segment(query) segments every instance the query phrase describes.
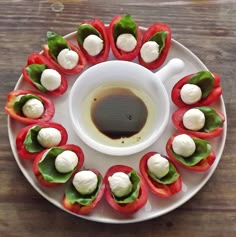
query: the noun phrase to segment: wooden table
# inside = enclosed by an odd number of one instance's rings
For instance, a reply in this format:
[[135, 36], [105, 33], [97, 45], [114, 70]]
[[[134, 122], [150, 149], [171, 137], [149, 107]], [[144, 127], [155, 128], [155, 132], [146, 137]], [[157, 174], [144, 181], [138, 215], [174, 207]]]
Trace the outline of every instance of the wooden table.
[[[232, 237], [236, 235], [236, 181], [235, 177], [236, 163], [236, 84], [235, 80], [236, 44], [236, 2], [227, 0], [191, 1], [177, 1], [129, 0], [123, 1], [103, 0], [73, 0], [59, 0], [63, 5], [52, 5], [52, 1], [14, 0], [10, 1], [2, 0], [0, 4], [1, 17], [0, 36], [1, 61], [0, 65], [1, 77], [0, 97], [1, 101], [0, 124], [1, 137], [0, 152], [0, 236], [4, 237], [53, 236], [91, 236], [95, 234], [99, 236], [146, 236], [150, 237], [159, 236], [189, 236], [193, 237], [204, 236], [219, 236]], [[42, 43], [45, 42], [45, 33], [49, 30], [59, 31], [62, 35], [75, 30], [79, 23], [84, 19], [91, 20], [96, 16], [108, 24], [114, 15], [129, 13], [137, 20], [138, 24], [146, 27], [156, 21], [165, 22], [171, 26], [174, 38], [187, 47], [199, 57], [211, 71], [215, 71], [221, 76], [228, 121], [228, 134], [223, 156], [215, 172], [203, 189], [189, 201], [174, 211], [161, 217], [140, 223], [123, 225], [111, 225], [92, 222], [77, 218], [58, 209], [43, 198], [31, 187], [22, 174], [13, 157], [8, 139], [7, 126], [7, 117], [3, 109], [7, 93], [13, 89], [21, 73], [21, 69], [25, 64], [27, 56], [34, 51], [40, 51]]]

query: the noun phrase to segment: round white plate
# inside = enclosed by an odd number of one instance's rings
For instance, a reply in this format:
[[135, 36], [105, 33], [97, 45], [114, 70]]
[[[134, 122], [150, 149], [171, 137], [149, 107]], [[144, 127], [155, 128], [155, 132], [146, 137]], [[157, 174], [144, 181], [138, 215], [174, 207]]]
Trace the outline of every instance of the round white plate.
[[[84, 216], [78, 216], [93, 221], [108, 223], [129, 223], [142, 221], [157, 217], [169, 212], [180, 206], [196, 194], [205, 184], [209, 179], [215, 170], [220, 160], [224, 147], [226, 136], [227, 121], [224, 122], [224, 132], [220, 137], [209, 140], [217, 156], [215, 162], [207, 172], [201, 173], [195, 173], [179, 168], [183, 181], [183, 186], [182, 191], [172, 197], [164, 199], [157, 197], [150, 192], [148, 200], [145, 206], [136, 213], [132, 215], [125, 216], [118, 213], [110, 207], [104, 197], [99, 205], [95, 208], [91, 214]], [[92, 149], [83, 143], [75, 133], [69, 118], [68, 105], [68, 97], [72, 86], [78, 76], [69, 76], [68, 79], [69, 86], [67, 92], [59, 98], [49, 97], [54, 101], [56, 112], [52, 120], [61, 124], [67, 129], [69, 136], [68, 143], [72, 143], [80, 146], [83, 150], [85, 157], [85, 167], [90, 168], [96, 168], [104, 175], [110, 166], [118, 164], [124, 164], [132, 167], [138, 171], [139, 161], [144, 154], [150, 151], [156, 151], [166, 155], [165, 146], [168, 138], [176, 131], [172, 124], [171, 119], [169, 119], [168, 126], [164, 134], [150, 147], [144, 151], [129, 156], [121, 157], [111, 156], [102, 154]], [[8, 120], [8, 129], [10, 144], [16, 161], [23, 174], [29, 182], [43, 197], [56, 206], [66, 211], [61, 204], [62, 199], [66, 185], [54, 188], [46, 188], [41, 186], [36, 179], [32, 171], [32, 161], [23, 160], [18, 157], [15, 143], [15, 139], [18, 132], [24, 125], [10, 118]], [[171, 90], [176, 82], [185, 75], [207, 69], [205, 65], [188, 49], [173, 39], [172, 44], [165, 64], [171, 59], [176, 57], [182, 59], [185, 63], [185, 70], [180, 74], [171, 78], [165, 82], [165, 86], [170, 97]], [[14, 89], [34, 89], [25, 82], [21, 75]], [[226, 113], [223, 99], [222, 97], [212, 105], [226, 116]], [[65, 37], [75, 43], [75, 31]], [[171, 106], [170, 111], [173, 112], [176, 108], [171, 101]], [[108, 60], [115, 60], [111, 52]], [[145, 77], [142, 82], [145, 83]], [[146, 29], [142, 28], [143, 32]]]

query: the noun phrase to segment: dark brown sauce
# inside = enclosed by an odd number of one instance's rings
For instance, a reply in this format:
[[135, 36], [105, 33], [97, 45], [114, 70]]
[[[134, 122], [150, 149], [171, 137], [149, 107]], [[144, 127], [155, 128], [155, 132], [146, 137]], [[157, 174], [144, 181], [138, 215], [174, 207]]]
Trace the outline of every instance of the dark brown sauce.
[[144, 126], [146, 122], [148, 114], [147, 108], [144, 102], [130, 90], [125, 88], [111, 88], [92, 99], [94, 100], [91, 109], [91, 114], [92, 120], [95, 125], [99, 131], [108, 137], [112, 139], [128, 138], [138, 133]]

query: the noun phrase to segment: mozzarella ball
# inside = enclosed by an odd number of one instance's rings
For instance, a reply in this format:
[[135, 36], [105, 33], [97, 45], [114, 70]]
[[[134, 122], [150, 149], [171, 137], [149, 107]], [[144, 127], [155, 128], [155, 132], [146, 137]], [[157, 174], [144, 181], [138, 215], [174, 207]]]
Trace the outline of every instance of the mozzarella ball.
[[201, 100], [202, 94], [201, 88], [199, 86], [192, 84], [186, 84], [181, 88], [180, 93], [180, 94], [182, 101], [186, 104], [193, 104]]
[[205, 116], [203, 112], [198, 109], [192, 108], [194, 109], [190, 109], [186, 112], [185, 113], [183, 117], [183, 121], [184, 127], [190, 130], [197, 131], [203, 128], [205, 123]]
[[73, 69], [78, 63], [79, 59], [79, 55], [74, 51], [67, 48], [63, 49], [58, 55], [57, 58], [58, 62], [63, 68], [68, 69]]
[[160, 155], [160, 154], [156, 154], [152, 156], [147, 160], [147, 166], [149, 171], [158, 178], [160, 179], [166, 175], [168, 174], [169, 170], [169, 161], [165, 158]]
[[61, 135], [60, 131], [55, 128], [50, 128], [50, 127], [48, 128], [43, 128], [38, 132], [37, 139], [40, 145], [45, 148], [51, 148], [51, 147], [59, 145], [59, 144], [61, 141]]
[[46, 69], [42, 72], [40, 80], [41, 84], [49, 91], [52, 91], [58, 88], [61, 84], [61, 76], [56, 70], [52, 69]]
[[132, 184], [129, 177], [126, 173], [122, 172], [117, 172], [108, 178], [108, 179], [111, 190], [113, 194], [117, 197], [122, 197], [129, 194], [132, 190]]
[[44, 112], [44, 108], [43, 104], [40, 100], [33, 98], [31, 99], [30, 99], [23, 105], [22, 110], [23, 113], [26, 117], [36, 119], [41, 117]]
[[98, 180], [97, 176], [94, 172], [87, 170], [82, 170], [84, 171], [79, 171], [74, 177], [72, 182], [76, 190], [80, 193], [84, 195], [93, 193], [96, 189], [98, 184]]
[[144, 62], [149, 63], [155, 61], [159, 56], [159, 45], [154, 41], [148, 41], [144, 43], [141, 48], [140, 53], [142, 58]]
[[137, 40], [136, 39], [133, 35], [128, 33], [123, 33], [125, 34], [122, 34], [117, 37], [116, 44], [117, 48], [126, 52], [130, 52], [134, 50], [137, 44]]
[[56, 168], [58, 172], [62, 173], [66, 173], [70, 172], [74, 170], [78, 163], [78, 159], [77, 155], [73, 151], [67, 150], [65, 150], [56, 157], [55, 162], [55, 168]]
[[177, 135], [173, 140], [172, 145], [173, 151], [177, 154], [184, 157], [188, 157], [192, 155], [195, 151], [196, 149], [196, 145], [194, 141], [189, 135], [185, 134], [180, 134], [182, 135]]
[[92, 34], [90, 35], [85, 38], [83, 43], [83, 47], [87, 52], [90, 56], [95, 56], [97, 55], [102, 51], [103, 47], [103, 40], [99, 37], [96, 35]]

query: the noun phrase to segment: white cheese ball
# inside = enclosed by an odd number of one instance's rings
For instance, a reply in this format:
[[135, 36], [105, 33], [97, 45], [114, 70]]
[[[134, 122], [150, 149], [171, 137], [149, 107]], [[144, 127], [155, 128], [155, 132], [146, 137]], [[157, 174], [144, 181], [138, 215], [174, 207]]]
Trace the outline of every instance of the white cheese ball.
[[196, 149], [196, 145], [194, 141], [189, 135], [185, 134], [180, 134], [182, 135], [177, 135], [173, 140], [172, 145], [173, 151], [177, 154], [184, 157], [188, 157], [192, 155], [195, 151]]
[[61, 84], [61, 76], [56, 70], [52, 69], [46, 69], [42, 72], [40, 80], [41, 84], [49, 91], [52, 91], [58, 88]]
[[87, 52], [90, 56], [96, 56], [102, 51], [103, 47], [103, 40], [99, 37], [96, 35], [92, 34], [88, 36], [84, 39], [83, 46], [83, 47]]
[[64, 49], [58, 54], [57, 59], [59, 64], [65, 69], [73, 69], [78, 63], [79, 59], [79, 55], [74, 51], [67, 48]]
[[55, 162], [55, 168], [56, 168], [58, 172], [62, 173], [66, 173], [70, 172], [74, 170], [78, 163], [78, 159], [77, 155], [73, 151], [67, 150], [65, 150], [56, 157]]
[[23, 105], [22, 110], [23, 114], [28, 118], [31, 118], [36, 119], [41, 117], [44, 112], [44, 107], [43, 103], [40, 100], [33, 98], [31, 99], [30, 99]]
[[199, 86], [192, 84], [186, 84], [181, 88], [180, 93], [180, 94], [182, 101], [186, 104], [193, 104], [201, 100], [202, 94], [201, 88]]
[[147, 160], [147, 166], [149, 171], [155, 176], [160, 179], [166, 175], [168, 174], [169, 170], [169, 161], [165, 158], [160, 155], [160, 154], [156, 154], [152, 156]]
[[149, 41], [145, 42], [142, 46], [140, 51], [141, 57], [142, 58], [144, 62], [149, 63], [155, 61], [159, 56], [159, 45], [154, 41]]
[[183, 117], [183, 123], [184, 127], [190, 130], [197, 131], [203, 128], [205, 123], [205, 116], [203, 112], [198, 109], [192, 108], [194, 109], [188, 109], [190, 110], [186, 111]]
[[117, 37], [116, 44], [117, 48], [126, 52], [130, 52], [134, 50], [137, 44], [137, 40], [136, 39], [133, 35], [128, 33], [123, 33], [125, 34], [122, 34]]
[[122, 172], [117, 172], [108, 178], [108, 179], [111, 190], [113, 194], [117, 197], [122, 197], [129, 194], [132, 190], [132, 184], [129, 177], [126, 173]]
[[61, 132], [55, 128], [50, 128], [51, 127], [47, 128], [43, 128], [38, 132], [37, 139], [40, 145], [45, 148], [51, 148], [51, 147], [59, 145], [59, 144], [61, 141]]
[[79, 171], [74, 177], [72, 182], [76, 190], [80, 193], [84, 195], [93, 193], [97, 187], [98, 183], [98, 180], [97, 176], [94, 172], [87, 170], [82, 170], [84, 171]]

